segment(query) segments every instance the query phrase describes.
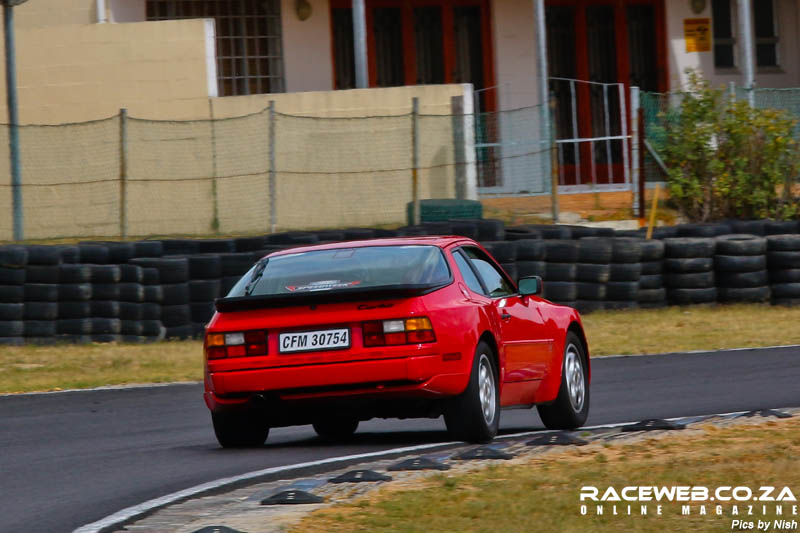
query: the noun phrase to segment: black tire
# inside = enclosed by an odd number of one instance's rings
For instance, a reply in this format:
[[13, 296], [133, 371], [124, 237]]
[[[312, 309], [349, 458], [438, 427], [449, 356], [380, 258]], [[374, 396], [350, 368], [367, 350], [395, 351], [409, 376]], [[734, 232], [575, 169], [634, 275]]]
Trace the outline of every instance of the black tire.
[[505, 240], [513, 241], [526, 240], [534, 240], [541, 239], [541, 232], [533, 228], [522, 226], [505, 227]]
[[663, 260], [658, 260], [656, 261], [647, 261], [641, 263], [642, 267], [642, 275], [648, 275], [661, 274], [663, 271]]
[[71, 283], [69, 284], [62, 284], [58, 285], [58, 301], [87, 301], [92, 299], [92, 285], [88, 283]]
[[244, 411], [240, 412], [220, 413], [211, 413], [214, 432], [219, 443], [223, 448], [262, 447], [267, 440], [270, 429], [263, 415], [256, 411]]
[[144, 286], [138, 283], [118, 283], [119, 297], [119, 301], [124, 302], [139, 303], [144, 302], [145, 295]]
[[637, 300], [640, 304], [641, 303], [665, 302], [666, 298], [666, 289], [662, 288], [649, 289], [645, 289], [639, 288]]
[[56, 330], [59, 335], [90, 335], [92, 332], [92, 320], [88, 318], [74, 318], [70, 319], [60, 319], [56, 321]]
[[133, 258], [130, 263], [143, 267], [157, 268], [159, 272], [159, 278], [161, 283], [182, 283], [188, 281], [189, 277], [189, 271], [188, 260], [184, 257], [180, 257], [170, 258], [163, 257], [159, 258]]
[[192, 325], [189, 323], [184, 325], [179, 326], [165, 327], [165, 333], [164, 337], [168, 339], [185, 340], [192, 339], [194, 335], [194, 330]]
[[138, 321], [142, 319], [142, 304], [138, 303], [128, 302], [123, 301], [119, 303], [120, 309], [118, 317], [122, 320], [127, 321]]
[[24, 304], [20, 303], [0, 303], [0, 321], [16, 321], [23, 320], [24, 316]]
[[645, 290], [658, 289], [664, 287], [663, 275], [659, 274], [653, 274], [651, 275], [642, 275], [639, 280], [639, 286], [640, 290], [644, 289]]
[[162, 323], [158, 320], [141, 320], [142, 330], [142, 335], [149, 337], [158, 337], [164, 334], [163, 327]]
[[197, 249], [198, 253], [236, 253], [236, 248], [233, 239], [204, 239], [196, 241]]
[[763, 286], [761, 287], [718, 287], [718, 301], [727, 303], [738, 302], [764, 302], [770, 299], [771, 292], [769, 286]]
[[572, 306], [573, 307], [578, 310], [581, 315], [588, 314], [594, 312], [603, 310], [605, 307], [603, 301], [599, 300], [576, 300]]
[[539, 239], [524, 239], [515, 241], [516, 245], [517, 261], [540, 261], [544, 259], [545, 253], [544, 242]]
[[767, 243], [766, 239], [762, 237], [744, 234], [733, 234], [716, 237], [716, 254], [724, 255], [737, 256], [763, 255], [767, 249]]
[[[800, 306], [800, 298], [775, 298], [773, 297], [771, 301], [772, 305], [789, 307], [793, 307]], [[0, 337], [0, 343], [2, 343], [2, 337]]]
[[56, 321], [52, 320], [26, 320], [24, 323], [24, 337], [28, 338], [33, 337], [39, 337], [44, 338], [56, 336]]
[[[778, 270], [768, 270], [770, 283], [796, 283], [800, 282], [800, 269], [782, 269]], [[0, 301], [3, 300], [1, 293], [3, 287], [0, 287]]]
[[23, 285], [26, 281], [26, 269], [20, 268], [12, 268], [0, 267], [0, 284], [7, 285]]
[[54, 302], [38, 302], [26, 301], [24, 304], [24, 318], [26, 321], [31, 320], [35, 321], [46, 320], [55, 320], [58, 315], [58, 304]]
[[554, 281], [543, 283], [543, 297], [548, 300], [559, 302], [573, 301], [577, 299], [577, 288], [575, 282], [565, 282]]
[[121, 320], [121, 335], [126, 336], [136, 336], [134, 337], [142, 336], [143, 327], [141, 321], [137, 320]]
[[165, 254], [163, 242], [154, 240], [155, 241], [139, 241], [132, 243], [133, 247], [132, 251], [133, 253], [132, 258], [155, 257], [160, 257]]
[[776, 298], [786, 299], [789, 298], [800, 298], [800, 283], [780, 283], [771, 285], [772, 296]]
[[638, 281], [623, 281], [621, 282], [608, 282], [606, 285], [606, 299], [614, 301], [636, 301], [638, 296], [639, 286]]
[[120, 282], [121, 276], [120, 268], [116, 265], [94, 264], [90, 266], [91, 274], [91, 282], [95, 284], [111, 284]]
[[119, 300], [119, 283], [106, 283], [96, 284], [92, 283], [92, 300]]
[[141, 304], [142, 320], [155, 320], [160, 322], [161, 316], [161, 305], [157, 303], [151, 303], [150, 302]]
[[566, 240], [544, 240], [545, 252], [545, 258], [547, 262], [569, 263], [573, 263], [577, 262], [578, 254], [578, 244], [576, 241]]
[[119, 264], [118, 266], [120, 270], [120, 282], [125, 283], [131, 283], [142, 284], [144, 279], [143, 269], [137, 265], [125, 264]]
[[252, 267], [255, 262], [251, 253], [230, 253], [228, 254], [220, 254], [222, 269], [222, 277], [227, 277], [236, 276], [240, 277], [248, 271]]
[[162, 246], [162, 255], [189, 255], [198, 253], [196, 241], [187, 239], [163, 239], [159, 241]]
[[502, 263], [508, 263], [516, 261], [517, 257], [517, 246], [515, 242], [503, 241], [487, 241], [480, 244], [494, 257], [497, 262]]
[[160, 286], [163, 294], [162, 301], [164, 305], [170, 305], [168, 306], [187, 304], [191, 301], [190, 294], [189, 283], [177, 283], [175, 284], [165, 284]]
[[[347, 228], [343, 230], [345, 240], [365, 240], [374, 238], [375, 234], [374, 230], [370, 228], [359, 228]], [[429, 231], [431, 235], [442, 234], [434, 229], [431, 231], [430, 226], [423, 224], [424, 227]], [[316, 236], [319, 240], [319, 235]]]
[[791, 234], [798, 233], [800, 222], [795, 220], [787, 221], [777, 221], [769, 220], [764, 223], [765, 234], [768, 235]]
[[800, 251], [770, 251], [767, 255], [767, 262], [770, 269], [796, 269], [800, 268]]
[[[452, 220], [451, 225], [453, 235], [466, 237], [474, 240], [478, 240], [478, 230], [477, 225], [473, 222], [466, 221]], [[404, 233], [407, 235], [412, 235], [415, 233]], [[424, 232], [424, 228], [420, 229]]]
[[119, 265], [127, 263], [134, 256], [134, 243], [126, 242], [105, 242], [104, 244], [108, 249], [108, 262], [112, 264], [117, 264]]
[[677, 226], [677, 233], [679, 237], [709, 237], [709, 238], [732, 233], [733, 229], [730, 225], [722, 223], [694, 223], [692, 224], [684, 224]]
[[609, 281], [637, 281], [640, 279], [642, 270], [641, 263], [612, 263], [610, 266], [610, 274]]
[[[255, 236], [251, 237], [242, 237], [234, 239], [235, 251], [240, 253], [243, 252], [250, 252], [259, 250], [263, 248], [266, 242], [265, 237], [263, 236]], [[329, 240], [327, 239], [319, 239], [322, 240]]]
[[314, 233], [297, 231], [295, 232], [288, 232], [266, 235], [266, 242], [270, 244], [303, 245], [308, 244], [314, 244], [318, 242], [318, 237]]
[[222, 277], [222, 262], [219, 254], [203, 254], [188, 256], [190, 280], [197, 280], [216, 279]]
[[736, 256], [725, 255], [715, 255], [714, 260], [715, 270], [725, 272], [752, 272], [766, 269], [767, 265], [767, 261], [765, 255]]
[[0, 246], [0, 267], [9, 268], [24, 268], [28, 262], [28, 253], [27, 249], [21, 246], [11, 245]]
[[168, 328], [172, 328], [187, 325], [191, 323], [191, 318], [190, 307], [187, 303], [182, 305], [170, 305], [162, 306], [161, 311], [161, 320], [164, 326]]
[[577, 270], [577, 265], [574, 263], [557, 263], [547, 261], [545, 271], [544, 280], [549, 281], [575, 281]]
[[505, 239], [505, 228], [504, 224], [501, 220], [493, 219], [478, 219], [476, 222], [479, 240], [484, 241], [499, 241]]
[[43, 302], [55, 302], [59, 300], [59, 285], [55, 284], [31, 283], [24, 284], [25, 300], [34, 302], [38, 301]]
[[542, 238], [548, 240], [567, 240], [572, 239], [572, 231], [570, 227], [559, 225], [528, 225], [531, 227], [537, 229], [541, 232]]
[[617, 263], [639, 263], [642, 259], [642, 239], [617, 237], [612, 240], [612, 262]]
[[203, 302], [201, 303], [194, 303], [190, 304], [190, 308], [191, 322], [196, 323], [207, 324], [212, 317], [215, 311], [215, 307], [213, 302]]
[[589, 412], [590, 396], [586, 350], [579, 338], [574, 332], [569, 331], [566, 338], [561, 373], [561, 382], [557, 398], [552, 403], [538, 405], [537, 410], [542, 421], [547, 429], [571, 430], [581, 427], [586, 421]]
[[357, 429], [360, 421], [354, 417], [337, 415], [330, 415], [314, 421], [312, 427], [320, 438], [329, 442], [341, 442], [351, 440]]
[[717, 299], [717, 290], [715, 286], [710, 288], [698, 288], [694, 289], [690, 288], [670, 289], [667, 292], [667, 298], [670, 303], [674, 305], [700, 304], [703, 303], [714, 303]]
[[89, 265], [77, 264], [65, 264], [59, 266], [58, 278], [60, 283], [81, 284], [91, 282], [91, 269]]
[[731, 273], [721, 272], [716, 274], [716, 283], [718, 287], [748, 288], [765, 286], [769, 284], [769, 276], [766, 270], [750, 272], [737, 272]]
[[89, 301], [72, 302], [62, 301], [58, 303], [58, 319], [77, 319], [92, 317], [92, 307]]
[[161, 285], [160, 276], [158, 270], [155, 268], [142, 267], [142, 284], [148, 286], [157, 285]]
[[664, 257], [669, 258], [689, 258], [710, 257], [714, 256], [716, 240], [707, 238], [668, 238], [664, 240], [665, 250]]
[[664, 244], [662, 241], [654, 239], [649, 239], [647, 240], [642, 240], [640, 244], [642, 251], [642, 262], [653, 262], [660, 261], [664, 255]]
[[93, 336], [97, 334], [116, 335], [120, 333], [121, 329], [121, 321], [116, 318], [102, 318], [95, 317], [91, 318], [92, 334]]
[[107, 246], [94, 243], [83, 243], [78, 245], [79, 257], [79, 263], [86, 264], [101, 265], [105, 265], [109, 263], [109, 250]]
[[546, 262], [542, 261], [518, 261], [516, 262], [518, 276], [521, 277], [534, 276], [532, 275], [544, 276], [546, 268]]
[[767, 247], [769, 251], [800, 251], [800, 235], [792, 234], [790, 235], [772, 235], [767, 237]]
[[600, 301], [606, 299], [606, 285], [602, 283], [577, 282], [576, 284], [577, 300]]
[[0, 321], [0, 338], [18, 338], [23, 336], [24, 330], [24, 321]]
[[605, 309], [610, 310], [622, 310], [635, 309], [639, 308], [638, 300], [606, 300], [604, 303]]
[[55, 284], [59, 282], [59, 266], [55, 265], [30, 265], [26, 267], [26, 283]]
[[608, 282], [610, 278], [611, 266], [607, 264], [578, 263], [576, 266], [576, 274], [575, 279], [582, 282], [604, 283]]
[[610, 239], [598, 238], [583, 238], [578, 241], [578, 254], [577, 261], [586, 264], [607, 264], [611, 262], [612, 258], [612, 253], [613, 247]]
[[680, 274], [668, 273], [663, 276], [665, 286], [671, 289], [694, 289], [715, 287], [715, 275], [713, 271], [708, 272], [694, 273], [682, 273]]
[[732, 220], [728, 222], [734, 233], [762, 236], [765, 236], [765, 220], [752, 220], [748, 221], [738, 220]]
[[713, 257], [704, 257], [700, 258], [666, 258], [663, 263], [665, 272], [678, 273], [688, 273], [707, 272], [714, 269], [714, 261]]
[[575, 225], [570, 226], [573, 240], [579, 240], [585, 237], [611, 237], [615, 236], [616, 232], [613, 228], [597, 227], [591, 227]]
[[159, 285], [143, 285], [144, 295], [144, 301], [151, 303], [161, 303], [164, 297], [163, 286]]
[[27, 245], [26, 248], [28, 256], [27, 265], [58, 265], [61, 261], [61, 257], [59, 249], [55, 246], [39, 245]]
[[500, 263], [502, 268], [515, 283], [517, 283], [519, 278], [518, 270], [516, 264], [512, 262], [510, 263]]
[[[344, 232], [339, 230], [325, 230], [316, 232], [317, 237], [320, 242], [336, 242], [345, 240]], [[237, 244], [237, 252], [256, 252], [265, 249], [267, 246], [267, 242], [265, 236], [260, 236], [261, 244], [259, 247], [247, 250], [243, 249], [239, 250]]]
[[473, 359], [472, 368], [468, 384], [464, 392], [448, 400], [445, 406], [444, 415], [446, 426], [452, 438], [473, 443], [483, 443], [491, 441], [498, 432], [500, 416], [500, 404], [498, 372], [494, 352], [485, 342], [481, 341], [477, 345]]
[[93, 300], [91, 303], [91, 316], [98, 318], [116, 318], [119, 316], [120, 308], [119, 302], [114, 300], [103, 301], [101, 300]]
[[0, 285], [0, 302], [7, 303], [20, 303], [24, 302], [24, 285]]
[[102, 343], [106, 344], [111, 343], [121, 343], [122, 339], [121, 335], [117, 334], [107, 334], [100, 333], [96, 334], [93, 334], [90, 336], [92, 343]]

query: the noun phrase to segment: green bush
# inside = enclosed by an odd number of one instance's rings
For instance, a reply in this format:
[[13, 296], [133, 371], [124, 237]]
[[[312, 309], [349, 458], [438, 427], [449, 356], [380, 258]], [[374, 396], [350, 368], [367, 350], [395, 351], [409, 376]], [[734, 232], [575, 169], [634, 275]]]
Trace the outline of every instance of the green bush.
[[663, 147], [664, 161], [669, 171], [667, 179], [671, 198], [681, 212], [692, 221], [705, 221], [726, 218], [754, 219], [759, 218], [789, 219], [799, 216], [800, 204], [791, 191], [800, 170], [800, 149], [794, 137], [797, 123], [785, 110], [751, 108], [746, 100], [729, 97], [723, 89], [715, 89], [693, 72], [689, 72], [690, 82], [688, 90], [680, 96], [680, 102], [676, 109], [660, 116], [664, 122], [665, 140]]

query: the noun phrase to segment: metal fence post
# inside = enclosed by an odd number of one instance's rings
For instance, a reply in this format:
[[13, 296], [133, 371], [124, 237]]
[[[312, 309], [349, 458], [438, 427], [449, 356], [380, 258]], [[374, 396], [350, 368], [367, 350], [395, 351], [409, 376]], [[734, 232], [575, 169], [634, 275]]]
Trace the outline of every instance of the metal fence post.
[[639, 131], [639, 122], [638, 118], [640, 110], [640, 93], [638, 87], [632, 86], [630, 90], [631, 120], [631, 135], [632, 167], [633, 203], [633, 212], [635, 213], [640, 209], [639, 192], [639, 174], [644, 170], [639, 168], [639, 136], [644, 133]]
[[453, 132], [454, 154], [455, 188], [455, 195], [457, 199], [466, 199], [465, 137], [464, 130], [464, 99], [463, 95], [451, 96], [451, 119]]
[[269, 194], [270, 216], [270, 229], [271, 233], [275, 233], [277, 224], [276, 199], [276, 178], [275, 155], [276, 128], [275, 127], [275, 101], [270, 101], [268, 106], [269, 136]]
[[119, 111], [120, 129], [120, 191], [119, 195], [120, 207], [120, 234], [123, 239], [127, 237], [127, 229], [128, 224], [127, 217], [127, 186], [128, 164], [128, 142], [127, 119], [127, 109], [123, 108]]
[[211, 143], [212, 171], [212, 207], [213, 211], [211, 228], [214, 233], [218, 233], [220, 229], [220, 225], [218, 199], [218, 187], [217, 180], [218, 176], [217, 159], [217, 151], [215, 119], [213, 108], [213, 99], [208, 98], [209, 108]]
[[[551, 199], [552, 219], [554, 224], [559, 222], [559, 204], [558, 193], [559, 179], [558, 156], [558, 147], [554, 135], [550, 135], [547, 140], [550, 144], [551, 158], [550, 162], [551, 182]], [[549, 103], [549, 118], [551, 125], [550, 131], [554, 132], [555, 128], [553, 123], [556, 115], [556, 99], [551, 97]]]
[[16, 60], [13, 7], [16, 3], [5, 1], [3, 5], [4, 19], [4, 34], [6, 70], [7, 107], [9, 128], [10, 167], [12, 191], [13, 237], [16, 242], [24, 239], [24, 215], [23, 206], [18, 112], [17, 101]]
[[419, 162], [420, 138], [419, 131], [419, 101], [418, 97], [412, 97], [412, 190], [413, 212], [413, 224], [418, 226], [421, 222], [421, 217], [419, 191]]

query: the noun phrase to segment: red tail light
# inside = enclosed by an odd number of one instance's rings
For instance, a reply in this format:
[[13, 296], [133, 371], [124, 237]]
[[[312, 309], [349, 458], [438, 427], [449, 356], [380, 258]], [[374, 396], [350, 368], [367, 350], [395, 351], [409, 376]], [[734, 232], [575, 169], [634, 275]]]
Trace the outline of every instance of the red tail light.
[[362, 324], [364, 346], [368, 347], [426, 343], [435, 341], [435, 337], [431, 322], [427, 317], [417, 318], [400, 319], [366, 322]]
[[208, 360], [230, 357], [257, 356], [267, 355], [267, 336], [266, 331], [258, 331], [215, 333], [207, 333], [205, 340], [205, 349]]

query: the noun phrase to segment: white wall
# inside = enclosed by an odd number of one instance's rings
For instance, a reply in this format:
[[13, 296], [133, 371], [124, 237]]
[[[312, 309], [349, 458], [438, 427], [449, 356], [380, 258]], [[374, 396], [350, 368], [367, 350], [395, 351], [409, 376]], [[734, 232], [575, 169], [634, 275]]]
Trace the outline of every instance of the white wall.
[[333, 89], [333, 74], [331, 40], [330, 6], [328, 0], [308, 0], [312, 7], [312, 15], [304, 21], [300, 21], [295, 12], [295, 0], [282, 0], [281, 10], [283, 33], [284, 67], [287, 92], [310, 91], [325, 91]]
[[495, 83], [499, 86], [498, 102], [501, 109], [514, 109], [538, 104], [536, 26], [532, 0], [492, 0], [491, 5], [493, 19], [492, 24], [495, 66]]
[[[683, 20], [687, 18], [711, 18], [711, 2], [707, 1], [707, 6], [704, 12], [697, 14], [691, 11], [689, 2], [666, 0], [667, 36], [667, 48], [669, 59], [669, 89], [678, 89], [688, 80], [684, 70], [688, 68], [698, 69], [715, 86], [725, 85], [732, 82], [742, 86], [743, 78], [740, 69], [714, 69], [713, 50], [708, 52], [686, 52], [683, 28]], [[779, 68], [761, 68], [756, 70], [756, 85], [760, 87], [795, 87], [800, 85], [800, 57], [798, 53], [798, 19], [799, 14], [797, 0], [775, 0], [775, 4], [779, 45]], [[735, 19], [737, 8], [737, 0], [731, 0], [734, 17], [734, 35], [738, 35], [738, 25]], [[735, 53], [737, 58], [741, 57], [741, 52], [737, 49]]]

